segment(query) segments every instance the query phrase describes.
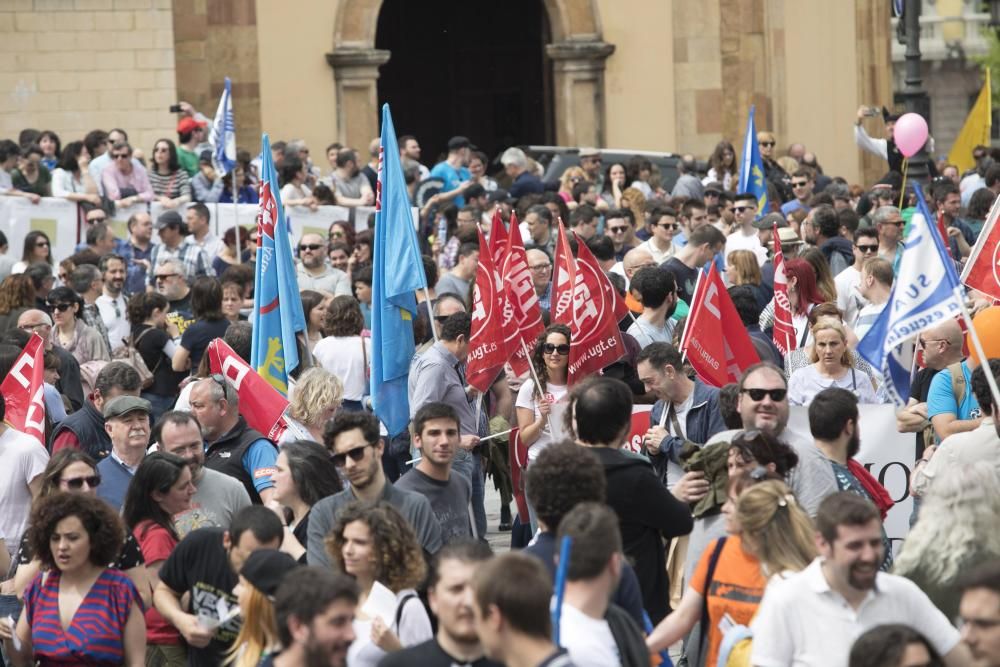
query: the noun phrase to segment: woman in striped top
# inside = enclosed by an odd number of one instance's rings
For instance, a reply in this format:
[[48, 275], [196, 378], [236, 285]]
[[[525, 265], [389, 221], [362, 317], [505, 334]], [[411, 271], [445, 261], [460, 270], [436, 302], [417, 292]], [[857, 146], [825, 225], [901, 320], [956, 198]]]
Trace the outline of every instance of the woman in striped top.
[[57, 493], [39, 501], [32, 512], [29, 537], [32, 547], [46, 569], [34, 579], [24, 595], [24, 609], [15, 629], [18, 641], [16, 649], [9, 622], [0, 620], [0, 637], [14, 665], [69, 665], [141, 667], [145, 662], [145, 624], [138, 590], [126, 576], [105, 564], [115, 560], [123, 542], [124, 529], [120, 519], [104, 501], [92, 496], [76, 493]]
[[148, 172], [148, 177], [156, 199], [163, 207], [173, 209], [191, 201], [191, 189], [189, 175], [180, 165], [175, 144], [169, 139], [160, 139], [155, 144], [150, 168]]

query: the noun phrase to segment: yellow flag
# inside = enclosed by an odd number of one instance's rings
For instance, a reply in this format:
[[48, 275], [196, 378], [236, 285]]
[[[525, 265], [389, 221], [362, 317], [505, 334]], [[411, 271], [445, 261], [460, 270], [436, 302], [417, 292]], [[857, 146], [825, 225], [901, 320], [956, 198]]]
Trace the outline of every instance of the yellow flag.
[[949, 153], [948, 159], [949, 163], [956, 165], [960, 174], [976, 165], [972, 155], [975, 146], [980, 145], [989, 146], [990, 142], [991, 116], [991, 99], [990, 72], [987, 67], [985, 74], [985, 80], [982, 89]]

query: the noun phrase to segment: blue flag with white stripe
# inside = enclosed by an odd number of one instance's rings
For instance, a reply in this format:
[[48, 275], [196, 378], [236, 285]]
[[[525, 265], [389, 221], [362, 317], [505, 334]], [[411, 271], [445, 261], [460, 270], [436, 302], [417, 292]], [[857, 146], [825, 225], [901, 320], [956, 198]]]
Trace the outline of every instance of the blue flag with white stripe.
[[231, 88], [231, 80], [226, 76], [224, 88], [214, 120], [209, 142], [212, 147], [212, 154], [213, 166], [218, 173], [226, 174], [236, 166], [236, 148], [235, 121], [232, 107]]
[[886, 392], [900, 407], [908, 402], [913, 352], [913, 338], [923, 331], [956, 317], [961, 313], [963, 291], [954, 264], [934, 224], [924, 199], [921, 186], [914, 186], [917, 197], [917, 209], [913, 214], [897, 274], [887, 303], [876, 322], [857, 346], [857, 352], [883, 374]]
[[738, 188], [739, 192], [753, 194], [757, 201], [757, 218], [763, 216], [768, 206], [767, 191], [764, 168], [757, 141], [755, 126], [755, 107], [751, 106], [749, 113], [740, 167], [739, 183]]

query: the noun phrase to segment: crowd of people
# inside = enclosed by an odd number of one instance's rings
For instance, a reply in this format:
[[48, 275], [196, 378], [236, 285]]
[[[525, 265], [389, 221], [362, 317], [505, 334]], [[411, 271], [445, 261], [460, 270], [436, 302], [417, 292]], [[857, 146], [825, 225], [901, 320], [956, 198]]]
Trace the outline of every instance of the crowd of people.
[[[836, 666], [1000, 665], [1000, 424], [986, 373], [1000, 380], [1000, 360], [972, 356], [958, 319], [922, 330], [915, 342], [922, 355], [906, 404], [896, 410], [897, 431], [915, 434], [912, 451], [900, 453], [916, 503], [908, 536], [894, 546], [882, 525], [895, 499], [857, 458], [866, 431], [860, 405], [891, 403], [885, 378], [855, 351], [889, 303], [913, 212], [912, 189], [904, 188], [887, 115], [884, 140], [869, 137], [861, 109], [854, 132], [858, 145], [888, 160], [886, 177], [865, 186], [827, 175], [802, 143], [781, 153], [771, 132], [757, 134], [769, 196], [767, 211], [739, 187], [737, 152], [723, 140], [701, 174], [694, 156], [681, 157], [675, 183], [644, 157], [604, 164], [601, 150], [581, 147], [577, 164], [548, 182], [540, 165], [518, 147], [502, 152], [499, 173], [467, 137], [455, 136], [436, 165], [424, 166], [415, 136], [397, 140], [410, 197], [427, 178], [441, 183], [429, 200], [416, 202], [427, 285], [419, 294], [408, 389], [410, 428], [388, 438], [370, 403], [374, 215], [292, 238], [306, 328], [297, 335], [301, 362], [291, 375], [286, 433], [275, 442], [248, 425], [237, 388], [210, 368], [208, 345], [219, 338], [246, 361], [251, 350], [257, 231], [231, 227], [219, 238], [207, 202], [256, 202], [261, 159], [244, 152], [228, 175], [215, 172], [205, 117], [185, 103], [174, 139], [158, 139], [147, 158], [123, 130], [95, 130], [63, 147], [56, 132], [25, 130], [18, 141], [0, 140], [0, 197], [64, 197], [81, 207], [82, 241], [70, 257], [56, 257], [44, 231], [27, 233], [20, 258], [0, 232], [0, 376], [6, 377], [35, 334], [44, 348], [44, 442], [5, 423], [0, 430], [0, 632], [4, 659], [13, 665], [294, 666], [508, 665], [512, 667], [637, 667], [683, 659], [687, 665]], [[466, 382], [481, 237], [499, 224], [521, 234], [544, 329], [530, 351], [530, 374], [506, 369], [483, 394]], [[553, 259], [562, 224], [574, 252], [585, 243], [631, 311], [619, 324], [626, 355], [598, 373], [571, 381], [572, 328], [553, 320]], [[721, 389], [697, 376], [679, 350], [700, 271], [715, 262], [742, 323], [760, 360]], [[379, 139], [365, 151], [331, 143], [325, 175], [301, 140], [271, 144], [286, 210], [332, 204], [355, 208], [375, 203]], [[942, 162], [927, 191], [955, 266], [967, 262], [1000, 189], [1000, 150], [977, 146], [968, 174]], [[783, 252], [794, 344], [775, 345], [775, 254]], [[115, 209], [145, 202], [163, 206], [157, 218], [134, 212], [121, 239], [108, 221]], [[985, 337], [1000, 311], [988, 296], [967, 294]], [[653, 405], [637, 452], [632, 450], [633, 406]], [[488, 526], [485, 485], [490, 478], [500, 495], [500, 525]], [[494, 555], [485, 536], [509, 530], [510, 552]], [[788, 427], [792, 407], [807, 412], [809, 434]]]

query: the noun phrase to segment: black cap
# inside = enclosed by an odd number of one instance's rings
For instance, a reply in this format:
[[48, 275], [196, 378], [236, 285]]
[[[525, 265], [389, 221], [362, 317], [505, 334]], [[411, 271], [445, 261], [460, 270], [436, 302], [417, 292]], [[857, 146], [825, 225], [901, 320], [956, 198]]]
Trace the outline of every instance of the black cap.
[[207, 149], [200, 152], [199, 161], [200, 163], [211, 164], [212, 162], [212, 154], [210, 150]]
[[497, 202], [508, 203], [512, 203], [512, 198], [506, 190], [501, 188], [497, 188], [489, 193], [487, 196], [487, 201], [492, 204]]
[[770, 229], [776, 225], [779, 228], [787, 227], [789, 222], [779, 213], [770, 213], [751, 223], [754, 227], [760, 230]]
[[251, 553], [242, 566], [240, 573], [248, 582], [267, 596], [273, 598], [285, 576], [300, 564], [288, 554], [272, 549], [261, 549]]
[[169, 226], [182, 226], [184, 221], [178, 212], [174, 210], [169, 210], [164, 212], [158, 217], [154, 226], [158, 230], [163, 229]]
[[449, 151], [462, 149], [471, 147], [471, 142], [466, 136], [455, 136], [448, 140], [447, 147]]

